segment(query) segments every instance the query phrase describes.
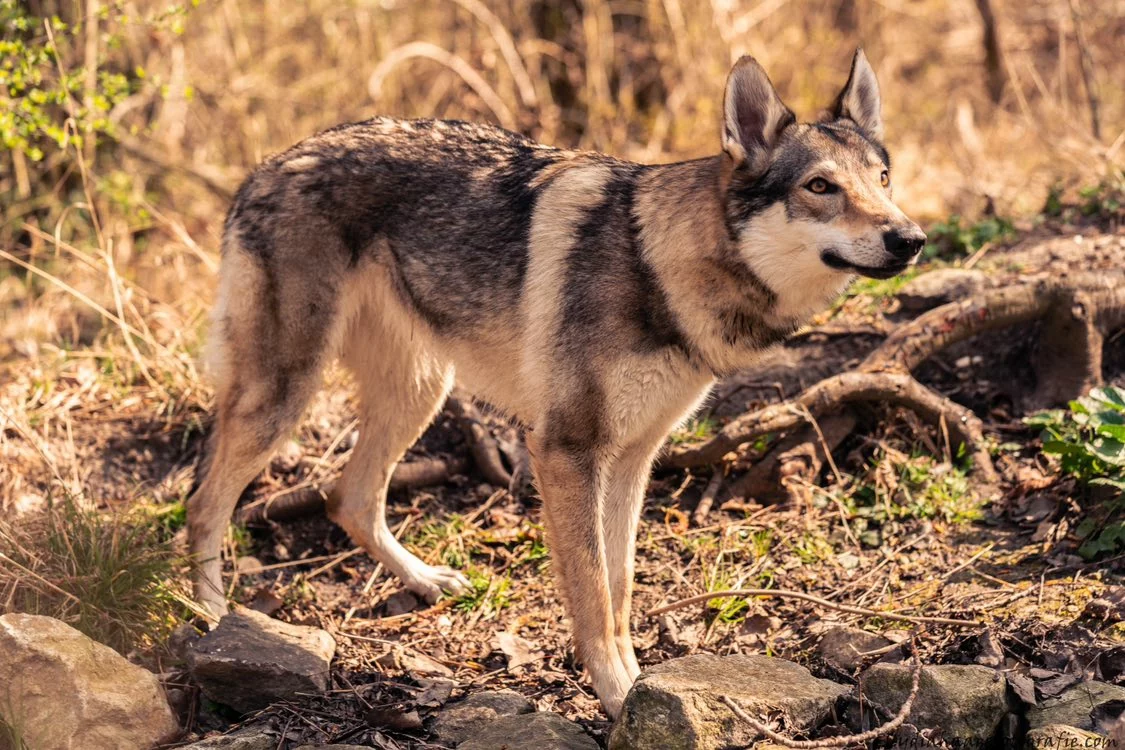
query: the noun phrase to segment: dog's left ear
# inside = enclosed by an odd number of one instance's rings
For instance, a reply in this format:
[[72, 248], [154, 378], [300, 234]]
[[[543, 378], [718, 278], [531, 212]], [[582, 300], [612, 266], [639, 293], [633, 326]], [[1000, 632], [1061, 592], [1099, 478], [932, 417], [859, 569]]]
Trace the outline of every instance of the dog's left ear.
[[884, 134], [879, 86], [874, 73], [861, 47], [854, 56], [849, 77], [832, 110], [833, 117], [850, 119], [874, 139], [881, 141]]

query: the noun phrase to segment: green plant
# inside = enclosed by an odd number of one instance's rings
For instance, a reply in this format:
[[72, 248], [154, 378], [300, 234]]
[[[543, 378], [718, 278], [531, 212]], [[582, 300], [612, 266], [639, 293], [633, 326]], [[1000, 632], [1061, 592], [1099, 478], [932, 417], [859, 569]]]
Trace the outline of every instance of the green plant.
[[1057, 457], [1061, 471], [1085, 487], [1106, 487], [1110, 495], [1108, 502], [1098, 504], [1094, 512], [1080, 522], [1076, 532], [1083, 541], [1078, 553], [1089, 560], [1125, 548], [1125, 398], [1125, 389], [1108, 386], [1092, 389], [1087, 396], [1071, 402], [1067, 408], [1041, 412], [1026, 419], [1027, 424], [1040, 428], [1043, 452]]
[[718, 422], [712, 417], [691, 418], [685, 425], [671, 433], [669, 440], [674, 444], [681, 444], [706, 440], [714, 436], [718, 429]]
[[[72, 145], [79, 148], [100, 134], [113, 134], [116, 126], [110, 115], [111, 110], [146, 84], [162, 92], [162, 87], [139, 66], [127, 70], [112, 66], [108, 52], [121, 47], [128, 26], [142, 26], [147, 31], [167, 30], [174, 34], [182, 34], [189, 6], [173, 4], [148, 18], [133, 17], [121, 1], [101, 3], [93, 16], [80, 16], [69, 24], [59, 14], [37, 15], [26, 4], [15, 0], [0, 0], [0, 121], [0, 145], [37, 163], [53, 150], [65, 150]], [[97, 40], [95, 56], [90, 57], [90, 36]]]
[[1002, 217], [990, 216], [974, 223], [964, 222], [961, 216], [954, 214], [947, 221], [938, 223], [930, 227], [928, 234], [929, 239], [923, 253], [923, 257], [928, 259], [937, 258], [953, 259], [970, 255], [988, 244], [1000, 242], [1014, 235], [1016, 230], [1010, 221]]
[[456, 598], [453, 603], [453, 608], [457, 611], [464, 613], [479, 611], [483, 617], [491, 617], [496, 615], [511, 603], [511, 580], [507, 576], [501, 577], [490, 576], [474, 567], [465, 571], [471, 585], [471, 590]]
[[10, 610], [53, 616], [123, 653], [137, 647], [148, 647], [162, 642], [181, 617], [184, 599], [172, 582], [180, 578], [186, 560], [176, 553], [161, 525], [89, 509], [69, 500], [52, 506], [44, 515], [17, 523], [0, 523], [0, 598]]

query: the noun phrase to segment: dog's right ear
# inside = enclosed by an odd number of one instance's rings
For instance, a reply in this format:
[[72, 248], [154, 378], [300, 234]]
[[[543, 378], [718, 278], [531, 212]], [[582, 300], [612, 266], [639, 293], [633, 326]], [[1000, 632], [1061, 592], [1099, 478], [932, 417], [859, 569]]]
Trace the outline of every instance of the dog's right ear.
[[785, 129], [796, 122], [795, 115], [781, 100], [761, 65], [751, 56], [743, 56], [736, 63], [729, 74], [724, 95], [724, 127], [722, 139], [723, 149], [732, 159], [736, 168], [745, 168], [755, 175], [763, 173], [769, 165], [769, 157]]

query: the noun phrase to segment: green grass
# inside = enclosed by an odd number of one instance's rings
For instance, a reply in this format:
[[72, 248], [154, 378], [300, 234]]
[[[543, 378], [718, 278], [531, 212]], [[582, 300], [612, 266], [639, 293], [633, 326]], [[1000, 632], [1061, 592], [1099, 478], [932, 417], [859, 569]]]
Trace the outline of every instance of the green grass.
[[9, 610], [52, 616], [122, 653], [162, 643], [183, 615], [184, 596], [172, 584], [181, 579], [186, 561], [175, 552], [165, 528], [140, 514], [126, 517], [84, 508], [69, 500], [52, 506], [45, 514], [24, 521], [0, 523], [0, 601], [6, 602]]
[[507, 576], [491, 576], [477, 568], [473, 567], [464, 571], [472, 587], [470, 591], [456, 598], [453, 604], [454, 610], [464, 613], [479, 612], [484, 617], [489, 619], [497, 615], [510, 604], [512, 598], [511, 591], [511, 579]]

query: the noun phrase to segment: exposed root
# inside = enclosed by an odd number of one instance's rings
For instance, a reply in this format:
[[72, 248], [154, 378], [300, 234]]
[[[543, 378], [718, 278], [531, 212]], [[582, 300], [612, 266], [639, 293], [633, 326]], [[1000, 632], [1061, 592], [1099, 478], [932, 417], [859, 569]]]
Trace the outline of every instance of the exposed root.
[[984, 332], [1044, 320], [1037, 360], [1037, 390], [1026, 402], [1031, 410], [1064, 403], [1100, 383], [1103, 335], [1125, 324], [1125, 276], [1078, 274], [1061, 282], [1045, 282], [998, 288], [938, 307], [899, 327], [860, 365], [862, 370], [893, 368], [909, 372], [943, 349]]
[[843, 413], [826, 417], [819, 422], [824, 441], [813, 426], [809, 425], [786, 438], [729, 487], [729, 496], [737, 498], [753, 498], [759, 501], [770, 499], [781, 499], [784, 493], [800, 484], [815, 481], [830, 454], [854, 429], [857, 417], [846, 409]]
[[970, 410], [943, 397], [906, 374], [890, 372], [850, 372], [827, 378], [807, 389], [790, 401], [772, 405], [736, 418], [710, 440], [701, 444], [674, 447], [661, 461], [663, 467], [688, 468], [711, 464], [721, 460], [726, 454], [762, 435], [792, 430], [806, 422], [806, 412], [817, 417], [846, 403], [863, 402], [878, 402], [889, 403], [909, 408], [934, 425], [945, 425], [954, 440], [965, 445], [974, 460], [973, 472], [990, 485], [996, 478], [996, 473], [983, 441], [982, 422]]

